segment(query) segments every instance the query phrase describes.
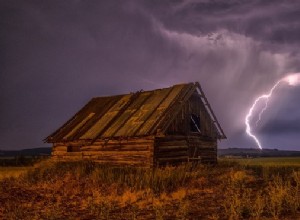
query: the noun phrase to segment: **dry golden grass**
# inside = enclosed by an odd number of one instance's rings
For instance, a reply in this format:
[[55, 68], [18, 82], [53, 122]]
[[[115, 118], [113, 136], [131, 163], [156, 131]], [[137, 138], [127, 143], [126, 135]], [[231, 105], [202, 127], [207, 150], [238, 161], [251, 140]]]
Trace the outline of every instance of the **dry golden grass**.
[[154, 170], [142, 168], [131, 168], [127, 167], [119, 168], [100, 165], [89, 162], [57, 163], [47, 161], [34, 168], [16, 178], [5, 178], [0, 181], [0, 219], [298, 219], [300, 210], [300, 171], [286, 168], [269, 169], [266, 175], [263, 167], [259, 169], [241, 166], [235, 163], [223, 162], [216, 166], [205, 166], [201, 165], [195, 166], [187, 165], [176, 167], [169, 167]]
[[0, 167], [0, 180], [7, 178], [14, 177], [12, 178], [16, 178], [18, 177], [22, 174], [26, 173], [27, 171], [31, 169], [31, 167]]

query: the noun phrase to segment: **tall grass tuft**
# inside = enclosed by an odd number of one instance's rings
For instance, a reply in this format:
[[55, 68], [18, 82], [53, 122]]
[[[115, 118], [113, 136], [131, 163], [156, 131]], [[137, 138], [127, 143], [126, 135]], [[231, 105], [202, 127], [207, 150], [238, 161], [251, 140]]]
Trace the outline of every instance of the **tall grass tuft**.
[[167, 167], [154, 169], [138, 167], [115, 167], [96, 163], [88, 161], [83, 161], [79, 162], [58, 162], [56, 163], [46, 162], [42, 164], [37, 168], [29, 171], [22, 177], [22, 181], [26, 182], [30, 184], [35, 184], [39, 182], [46, 182], [51, 183], [67, 175], [70, 175], [78, 180], [87, 178], [96, 185], [110, 185], [115, 184], [122, 188], [130, 188], [135, 191], [144, 190], [148, 188], [152, 189], [155, 194], [158, 194], [162, 192], [171, 192], [180, 187], [185, 187], [193, 179], [202, 174], [201, 166], [193, 167], [188, 164], [177, 167]]

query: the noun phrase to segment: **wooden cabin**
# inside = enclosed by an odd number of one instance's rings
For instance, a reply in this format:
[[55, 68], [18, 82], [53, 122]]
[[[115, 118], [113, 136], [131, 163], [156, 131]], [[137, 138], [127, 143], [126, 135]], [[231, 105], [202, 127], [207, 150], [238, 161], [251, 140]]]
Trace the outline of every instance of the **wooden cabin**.
[[53, 143], [52, 158], [58, 160], [92, 160], [97, 162], [118, 165], [133, 165], [150, 167], [169, 164], [174, 164], [191, 161], [207, 163], [217, 163], [217, 141], [226, 137], [201, 88], [200, 83], [192, 83], [175, 85], [171, 87], [149, 91], [139, 91], [135, 93], [105, 97], [97, 97], [92, 99], [77, 113], [68, 121], [56, 131], [44, 140], [49, 143]]

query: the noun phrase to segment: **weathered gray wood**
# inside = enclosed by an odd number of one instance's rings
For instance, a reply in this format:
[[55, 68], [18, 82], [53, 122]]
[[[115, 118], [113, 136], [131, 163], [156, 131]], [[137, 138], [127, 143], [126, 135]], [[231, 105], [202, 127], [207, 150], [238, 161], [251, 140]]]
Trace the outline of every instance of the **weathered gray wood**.
[[186, 150], [188, 149], [188, 146], [159, 146], [158, 151], [160, 152], [165, 151], [169, 151], [167, 152], [171, 151]]
[[160, 147], [165, 146], [178, 146], [187, 145], [187, 142], [184, 140], [172, 141], [162, 140], [158, 142]]
[[80, 152], [85, 156], [87, 155], [91, 155], [108, 156], [119, 156], [126, 155], [124, 156], [141, 155], [150, 155], [149, 151], [82, 151], [84, 152]]
[[122, 160], [115, 161], [99, 160], [96, 160], [98, 159], [92, 161], [102, 164], [106, 164], [114, 166], [126, 165], [127, 166], [133, 166], [150, 167], [151, 165], [152, 164], [142, 161], [120, 161]]
[[136, 146], [130, 145], [123, 145], [119, 146], [119, 145], [117, 146], [87, 146], [81, 147], [81, 151], [144, 151], [149, 150], [151, 146], [149, 145], [140, 145]]
[[51, 149], [54, 151], [67, 151], [67, 146], [63, 146], [59, 145], [60, 146], [56, 146]]
[[160, 153], [155, 156], [159, 159], [162, 158], [170, 158], [177, 157], [186, 156], [186, 157], [188, 156], [187, 151], [178, 151], [180, 152], [176, 152]]
[[98, 140], [93, 143], [95, 145], [109, 144], [114, 143], [123, 144], [140, 143], [140, 144], [143, 143], [147, 144], [148, 143], [153, 143], [154, 139], [155, 138], [151, 136], [151, 137], [132, 138], [124, 139], [119, 139], [121, 140], [116, 139]]
[[61, 155], [65, 155], [68, 153], [65, 151], [53, 151], [52, 150], [51, 155], [56, 156]]
[[161, 162], [166, 162], [170, 161], [170, 162], [178, 160], [183, 161], [187, 161], [188, 160], [188, 156], [181, 156], [179, 157], [165, 158], [158, 158], [158, 161]]

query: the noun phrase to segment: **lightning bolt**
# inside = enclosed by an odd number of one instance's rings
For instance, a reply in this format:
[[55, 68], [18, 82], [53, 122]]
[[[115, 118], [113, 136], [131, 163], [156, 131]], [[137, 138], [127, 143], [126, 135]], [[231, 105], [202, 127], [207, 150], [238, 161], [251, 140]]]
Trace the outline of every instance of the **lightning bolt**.
[[261, 119], [262, 115], [267, 108], [268, 107], [268, 103], [270, 99], [268, 97], [268, 100], [267, 98], [263, 109], [260, 111], [257, 121], [256, 122], [255, 121], [256, 127]]
[[[272, 88], [268, 94], [264, 94], [260, 96], [257, 98], [256, 99], [253, 104], [249, 110], [248, 114], [247, 114], [245, 119], [246, 129], [246, 133], [255, 140], [256, 144], [258, 145], [259, 149], [262, 149], [262, 146], [259, 140], [258, 139], [252, 132], [250, 124], [250, 119], [253, 114], [253, 112], [257, 104], [262, 100], [266, 100], [265, 105], [265, 106], [261, 112], [260, 113], [260, 118], [262, 114], [267, 108], [267, 104], [270, 97], [272, 96], [273, 92], [280, 83], [283, 80], [279, 80]], [[259, 117], [259, 119], [258, 122], [260, 119]]]
[[246, 132], [249, 136], [253, 138], [260, 150], [261, 148], [262, 150], [262, 146], [259, 140], [252, 132], [250, 124], [250, 119], [253, 115], [253, 112], [259, 102], [263, 100], [265, 101], [265, 104], [262, 110], [260, 111], [258, 119], [256, 122], [256, 126], [261, 119], [262, 115], [265, 111], [267, 109], [269, 100], [271, 97], [274, 91], [278, 86], [281, 82], [285, 82], [289, 84], [290, 86], [294, 86], [300, 84], [300, 73], [293, 73], [283, 78], [276, 82], [269, 92], [270, 93], [264, 94], [256, 98], [248, 113], [245, 118]]

